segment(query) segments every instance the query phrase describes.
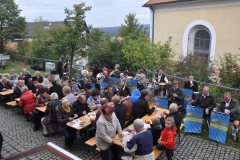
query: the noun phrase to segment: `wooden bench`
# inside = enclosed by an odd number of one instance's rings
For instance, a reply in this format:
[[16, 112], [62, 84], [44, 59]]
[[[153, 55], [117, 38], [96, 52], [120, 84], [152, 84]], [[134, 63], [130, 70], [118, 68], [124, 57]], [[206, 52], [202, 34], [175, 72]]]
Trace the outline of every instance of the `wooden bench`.
[[156, 159], [162, 154], [163, 150], [159, 150], [155, 147], [157, 146], [153, 146], [154, 158], [155, 159]]
[[100, 152], [100, 149], [98, 148], [96, 148], [96, 151]]
[[10, 101], [12, 102], [7, 102], [6, 105], [11, 106], [13, 107], [18, 106], [18, 105], [16, 101]]
[[184, 126], [184, 124], [182, 122], [178, 132], [179, 140], [178, 146], [180, 144], [181, 140], [180, 133], [182, 129]]
[[90, 146], [94, 146], [96, 143], [96, 138], [94, 137], [90, 139], [85, 142], [85, 144], [89, 145]]

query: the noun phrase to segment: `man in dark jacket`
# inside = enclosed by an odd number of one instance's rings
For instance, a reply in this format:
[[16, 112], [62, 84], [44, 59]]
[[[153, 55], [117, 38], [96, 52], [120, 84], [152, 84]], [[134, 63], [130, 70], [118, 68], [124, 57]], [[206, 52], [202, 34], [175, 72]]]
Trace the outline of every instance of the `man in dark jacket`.
[[90, 83], [86, 83], [84, 87], [86, 91], [85, 94], [87, 100], [91, 95], [93, 90], [94, 90], [91, 85]]
[[17, 84], [15, 88], [14, 87], [13, 95], [14, 99], [18, 98], [23, 94], [22, 89], [22, 88], [24, 85], [24, 81], [22, 80], [17, 80]]
[[212, 110], [215, 112], [220, 112], [224, 113], [228, 115], [230, 115], [230, 119], [233, 123], [232, 132], [232, 136], [235, 142], [238, 138], [236, 134], [239, 130], [240, 118], [240, 109], [238, 100], [234, 99], [229, 92], [225, 92], [227, 93], [224, 93], [224, 100], [220, 103], [221, 104]]
[[58, 95], [59, 99], [61, 99], [65, 96], [63, 96], [62, 87], [61, 85], [57, 84], [55, 80], [52, 82], [52, 87], [50, 87], [50, 89], [49, 93], [52, 94], [54, 92], [56, 92]]
[[37, 89], [36, 85], [38, 82], [38, 80], [36, 76], [32, 77], [32, 82], [29, 82], [27, 86], [30, 92], [31, 89], [32, 93], [36, 94], [34, 93], [36, 93], [36, 89]]
[[209, 92], [209, 87], [206, 86], [204, 87], [202, 92], [198, 94], [196, 100], [190, 100], [190, 101], [192, 104], [192, 106], [195, 106], [199, 108], [203, 108], [204, 110], [204, 114], [203, 118], [205, 119], [210, 117], [209, 116], [211, 112], [216, 105], [216, 100], [214, 95]]
[[[174, 118], [176, 129], [177, 127], [177, 132], [179, 131], [183, 118], [182, 120], [182, 116], [180, 112], [178, 112], [178, 105], [175, 103], [171, 103], [169, 107], [169, 115], [168, 113], [164, 111], [165, 112], [161, 113], [161, 120], [163, 128], [165, 128], [165, 122], [164, 120], [165, 118], [173, 116], [172, 117]], [[164, 115], [166, 115], [166, 116], [164, 119]]]
[[148, 94], [150, 94], [146, 91], [142, 91], [141, 94], [140, 98], [134, 103], [133, 110], [134, 119], [141, 118], [145, 116], [146, 114], [151, 115], [154, 111], [157, 106], [155, 106], [150, 109], [147, 101], [148, 99]]
[[120, 101], [120, 97], [115, 95], [116, 96], [113, 96], [111, 101], [113, 102], [114, 106], [114, 111], [121, 125], [122, 130], [125, 123], [125, 122], [126, 106]]
[[104, 91], [100, 96], [102, 99], [104, 97], [108, 99], [108, 100], [110, 103], [113, 96], [114, 96], [112, 92], [112, 87], [111, 86], [107, 86], [104, 90]]
[[9, 89], [12, 89], [11, 85], [8, 81], [6, 77], [3, 77], [1, 82], [0, 83], [0, 92], [5, 91]]
[[177, 103], [175, 104], [180, 105], [183, 100], [184, 100], [184, 96], [183, 92], [181, 88], [179, 88], [178, 83], [179, 82], [175, 80], [173, 83], [173, 87], [169, 89], [168, 93], [167, 98], [169, 102], [169, 106], [171, 103]]
[[62, 62], [64, 58], [62, 57], [61, 57], [58, 62], [57, 65], [57, 70], [59, 75], [59, 79], [61, 79], [63, 75], [63, 66]]
[[78, 115], [78, 117], [80, 117], [87, 114], [88, 113], [92, 111], [88, 106], [87, 102], [86, 104], [86, 99], [85, 95], [79, 95], [77, 100], [75, 102], [74, 101], [72, 105], [73, 111], [73, 113]]

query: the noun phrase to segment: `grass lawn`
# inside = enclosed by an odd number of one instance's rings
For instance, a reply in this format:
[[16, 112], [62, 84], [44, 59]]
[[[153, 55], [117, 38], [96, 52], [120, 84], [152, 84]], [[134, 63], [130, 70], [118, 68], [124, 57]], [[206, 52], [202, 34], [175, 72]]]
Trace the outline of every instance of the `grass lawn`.
[[[4, 74], [5, 73], [9, 73], [9, 70], [13, 68], [18, 75], [21, 73], [24, 68], [28, 70], [28, 72], [29, 70], [31, 74], [34, 75], [35, 71], [31, 69], [30, 70], [30, 65], [23, 64], [25, 63], [23, 62], [15, 61], [9, 60], [8, 62], [7, 60], [6, 69], [4, 69], [0, 68], [0, 73]], [[42, 76], [44, 77], [45, 72], [40, 71]]]

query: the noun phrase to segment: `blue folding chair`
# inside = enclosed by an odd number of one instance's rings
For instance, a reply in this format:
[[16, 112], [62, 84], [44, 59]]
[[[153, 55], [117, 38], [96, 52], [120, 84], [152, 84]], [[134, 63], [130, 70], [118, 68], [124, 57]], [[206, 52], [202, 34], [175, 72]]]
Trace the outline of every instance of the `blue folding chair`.
[[110, 85], [109, 84], [109, 83], [100, 82], [100, 92], [103, 92], [104, 91], [104, 87], [105, 88]]
[[164, 98], [155, 97], [154, 101], [156, 106], [159, 108], [168, 109], [168, 100]]
[[95, 83], [91, 83], [92, 88], [95, 89], [96, 89], [96, 87]]
[[182, 88], [182, 90], [184, 94], [184, 100], [182, 101], [182, 105], [183, 109], [187, 109], [186, 108], [189, 103], [189, 100], [192, 98], [193, 92], [191, 89]]
[[115, 77], [110, 77], [110, 84], [111, 86], [115, 86], [117, 82], [117, 78]]

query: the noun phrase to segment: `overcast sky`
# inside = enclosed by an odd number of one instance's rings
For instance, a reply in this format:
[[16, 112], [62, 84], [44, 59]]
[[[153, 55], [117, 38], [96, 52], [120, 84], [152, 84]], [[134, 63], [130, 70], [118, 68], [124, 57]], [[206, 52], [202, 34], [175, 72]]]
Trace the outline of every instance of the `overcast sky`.
[[[143, 4], [149, 0], [85, 0], [86, 6], [92, 6], [91, 10], [87, 12], [86, 16], [86, 20], [87, 24], [91, 25], [94, 27], [107, 27], [120, 26], [121, 23], [124, 23], [125, 16], [129, 13], [135, 13], [138, 19], [141, 24], [150, 24], [150, 12], [148, 8], [142, 7]], [[20, 9], [22, 10], [21, 15], [26, 17], [27, 22], [32, 22], [38, 17], [42, 16], [44, 20], [53, 21], [63, 21], [65, 17], [64, 8], [68, 8], [72, 9], [73, 4], [78, 4], [85, 1], [83, 0], [15, 0], [15, 3], [18, 4]]]

